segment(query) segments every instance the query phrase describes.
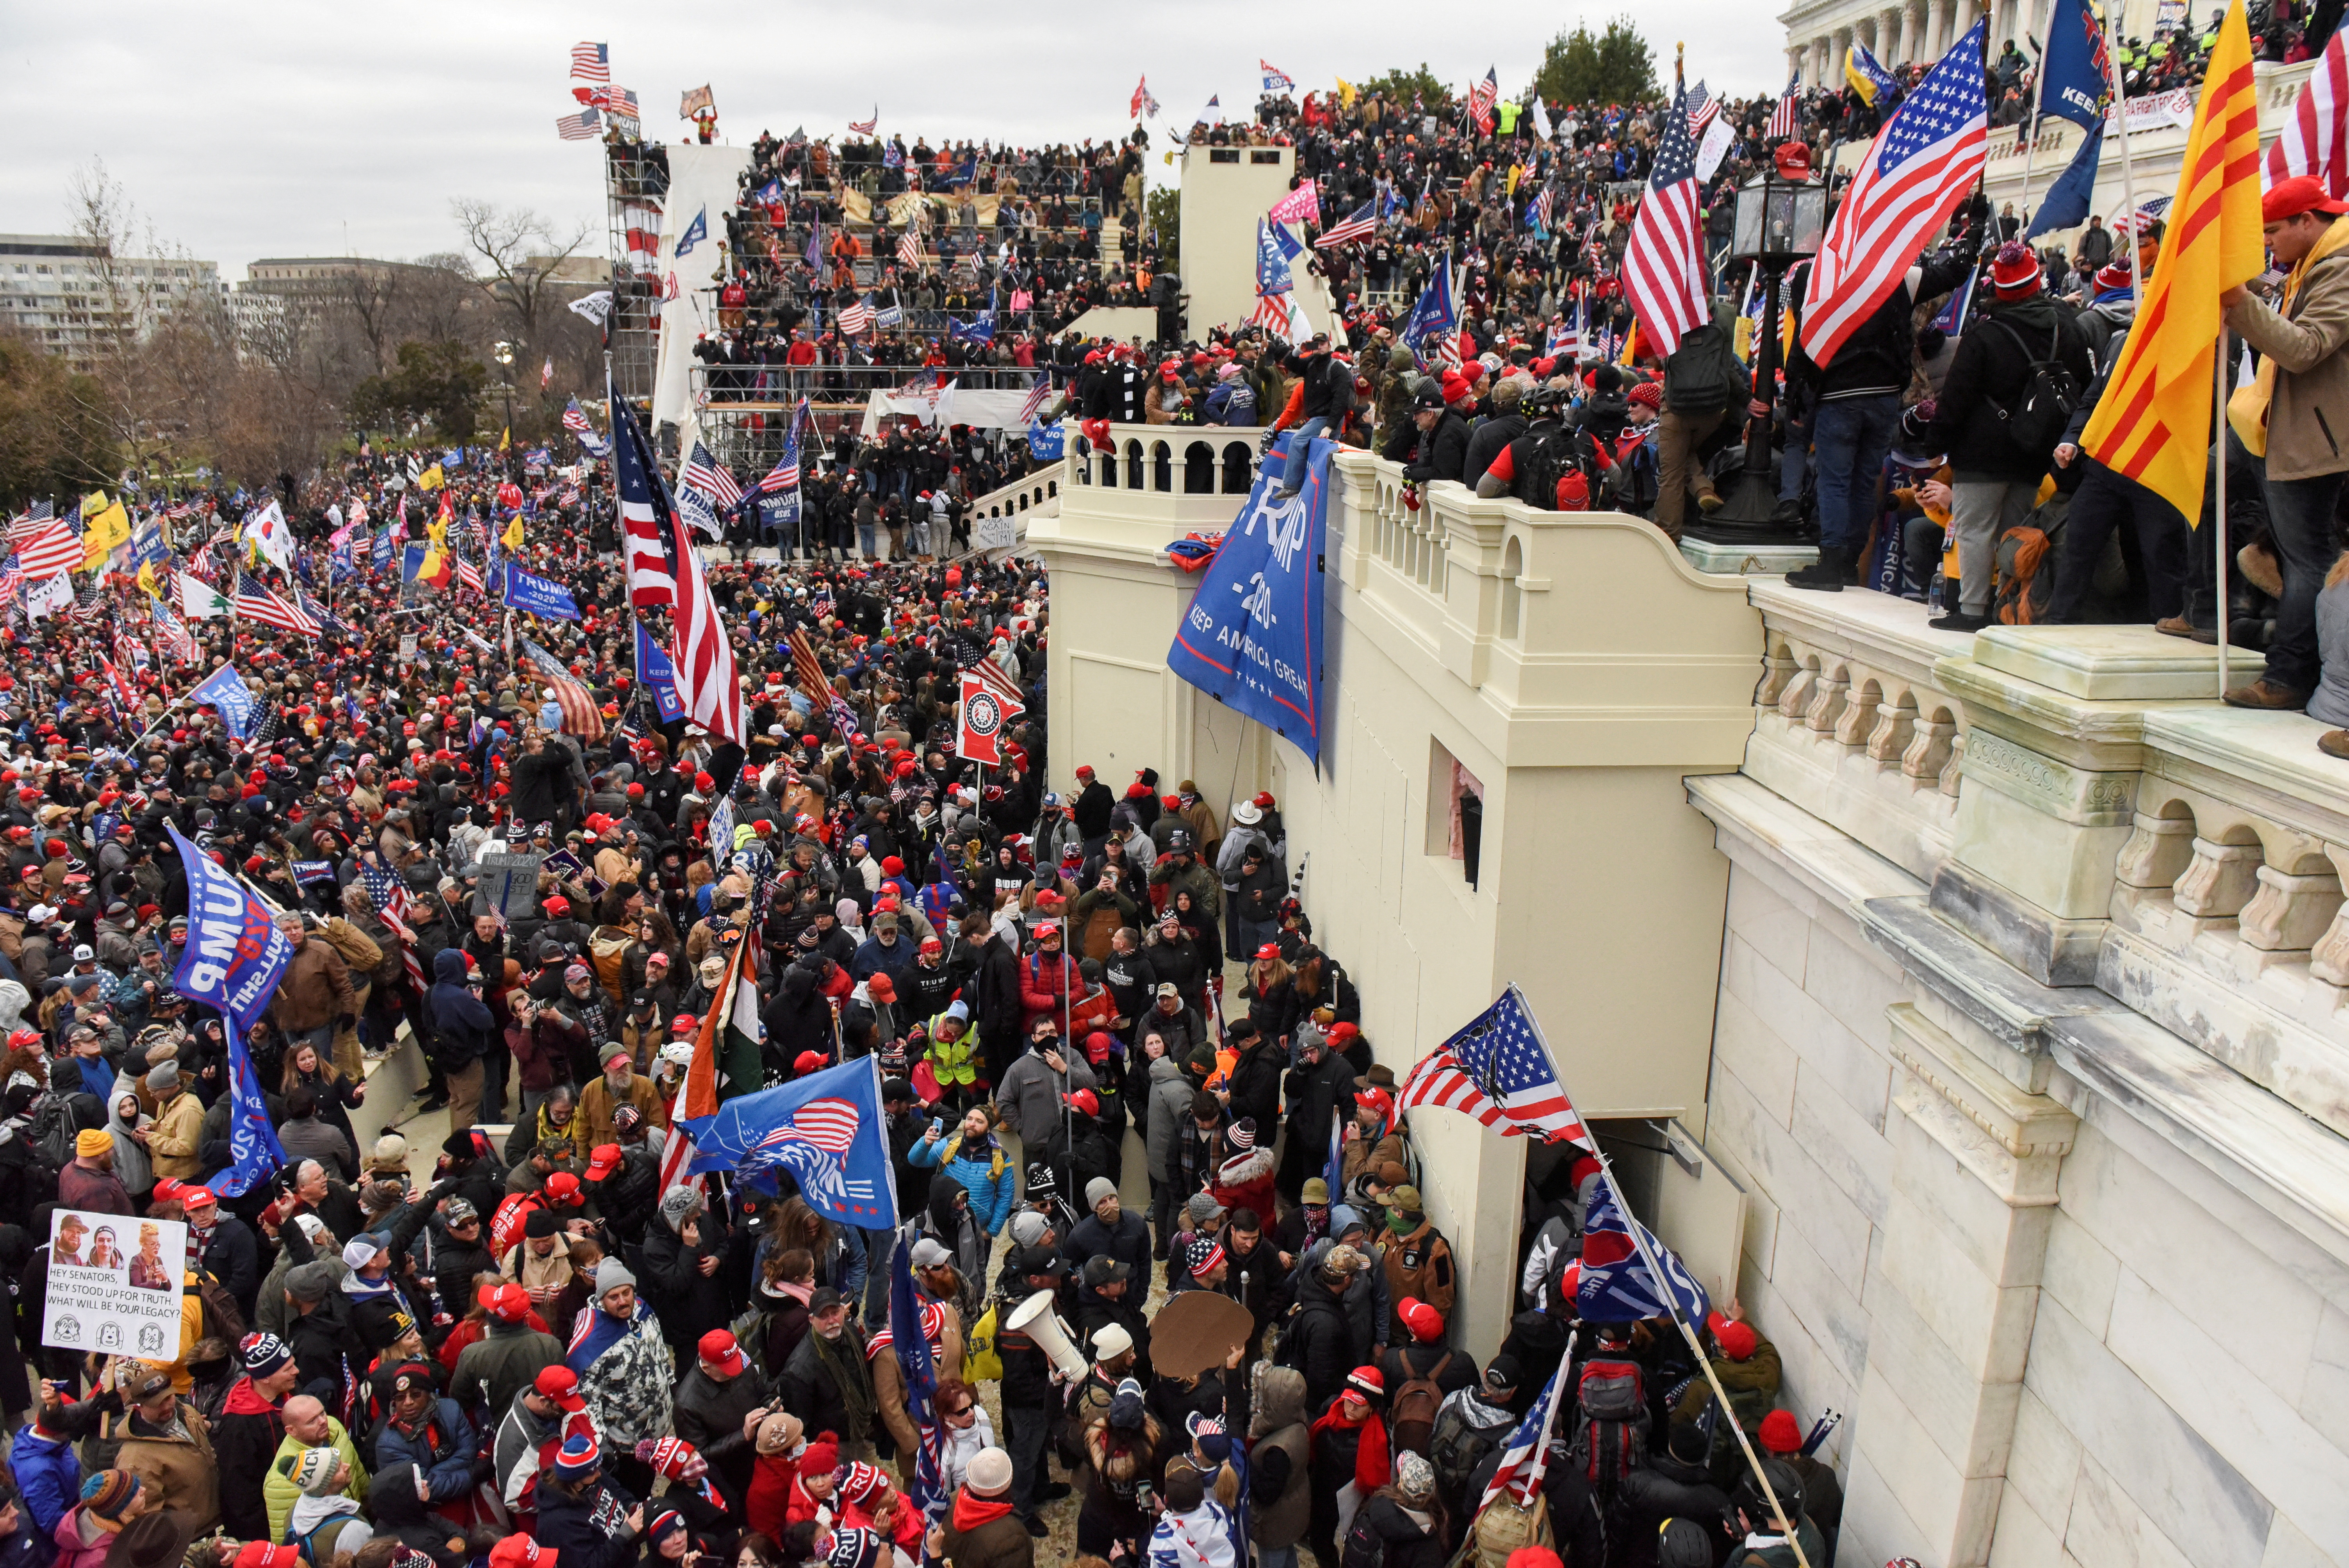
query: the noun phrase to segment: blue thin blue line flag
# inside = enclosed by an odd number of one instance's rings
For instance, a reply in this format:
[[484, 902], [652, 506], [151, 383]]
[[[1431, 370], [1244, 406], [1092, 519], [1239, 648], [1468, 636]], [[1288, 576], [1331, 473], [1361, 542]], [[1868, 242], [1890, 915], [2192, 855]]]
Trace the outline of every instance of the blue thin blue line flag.
[[273, 911], [171, 824], [166, 824], [185, 869], [189, 897], [189, 937], [173, 978], [179, 993], [222, 1013], [230, 1067], [232, 1167], [211, 1181], [213, 1190], [235, 1198], [271, 1178], [285, 1162], [243, 1036], [269, 1002], [292, 957], [292, 941], [278, 926]]
[[711, 1116], [681, 1121], [698, 1149], [689, 1171], [730, 1171], [749, 1186], [772, 1189], [774, 1171], [789, 1170], [811, 1208], [836, 1222], [868, 1230], [893, 1230], [898, 1222], [892, 1161], [880, 1099], [879, 1057], [868, 1056], [758, 1092], [728, 1100]]

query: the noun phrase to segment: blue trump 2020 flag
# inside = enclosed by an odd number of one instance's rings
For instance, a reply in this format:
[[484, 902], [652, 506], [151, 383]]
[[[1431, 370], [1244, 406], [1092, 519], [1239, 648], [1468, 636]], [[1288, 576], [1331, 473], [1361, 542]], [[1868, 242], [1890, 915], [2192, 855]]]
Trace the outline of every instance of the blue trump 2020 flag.
[[248, 733], [254, 705], [254, 696], [232, 665], [224, 665], [187, 695], [193, 705], [215, 707], [230, 731], [241, 739]]
[[[1260, 477], [1220, 549], [1206, 569], [1168, 653], [1168, 666], [1180, 677], [1289, 740], [1318, 765], [1320, 728], [1318, 686], [1322, 662], [1324, 608], [1321, 573], [1332, 442], [1316, 439], [1309, 454], [1300, 453], [1294, 435], [1264, 461]], [[1308, 462], [1307, 481], [1296, 496], [1282, 496], [1279, 482], [1287, 462]]]
[[2064, 118], [2101, 136], [2110, 94], [2109, 60], [2105, 35], [2083, 0], [2055, 0], [2047, 27], [2046, 46], [2040, 68], [2037, 114]]
[[554, 581], [529, 573], [509, 560], [507, 563], [502, 599], [505, 605], [543, 619], [580, 620], [580, 614], [570, 592]]
[[[1588, 1214], [1578, 1295], [1578, 1312], [1588, 1322], [1623, 1323], [1677, 1315], [1692, 1326], [1704, 1324], [1710, 1311], [1709, 1295], [1675, 1254], [1620, 1207], [1611, 1171], [1594, 1189]], [[1658, 1282], [1640, 1256], [1639, 1243], [1643, 1242], [1665, 1277]], [[1638, 1226], [1638, 1243], [1631, 1234], [1633, 1226]]]
[[1438, 265], [1437, 270], [1398, 333], [1396, 341], [1417, 353], [1419, 344], [1430, 336], [1442, 336], [1456, 330], [1457, 317], [1453, 297], [1451, 263], [1447, 254]]
[[898, 1222], [892, 1162], [881, 1103], [878, 1057], [867, 1056], [756, 1093], [727, 1100], [713, 1115], [682, 1121], [698, 1151], [690, 1171], [730, 1171], [752, 1187], [773, 1187], [771, 1171], [789, 1170], [807, 1203], [828, 1220], [869, 1230], [893, 1229]]
[[212, 1179], [211, 1186], [229, 1197], [241, 1196], [286, 1163], [243, 1037], [250, 1024], [267, 1005], [293, 955], [292, 940], [278, 926], [272, 910], [172, 826], [167, 824], [184, 865], [189, 898], [188, 941], [173, 977], [181, 994], [221, 1011], [230, 1067], [232, 1167]]
[[657, 716], [662, 723], [672, 722], [685, 717], [685, 707], [676, 689], [674, 668], [667, 655], [649, 634], [639, 621], [636, 628], [636, 654], [637, 678], [651, 695]]

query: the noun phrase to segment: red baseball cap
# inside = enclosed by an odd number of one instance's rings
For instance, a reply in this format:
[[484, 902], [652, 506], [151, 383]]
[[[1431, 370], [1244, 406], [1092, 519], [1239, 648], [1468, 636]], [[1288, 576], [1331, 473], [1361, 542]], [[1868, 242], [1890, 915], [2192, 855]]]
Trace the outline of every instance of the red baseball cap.
[[494, 1315], [508, 1323], [521, 1323], [526, 1320], [530, 1311], [529, 1293], [517, 1283], [508, 1282], [499, 1285], [481, 1290], [477, 1298], [481, 1305]]
[[592, 1181], [602, 1180], [621, 1165], [624, 1157], [622, 1150], [616, 1144], [596, 1145], [592, 1150], [586, 1171], [586, 1179]]
[[718, 1329], [705, 1334], [698, 1344], [698, 1359], [707, 1366], [717, 1369], [727, 1378], [740, 1376], [748, 1363], [734, 1336], [729, 1330]]
[[534, 1380], [533, 1387], [538, 1393], [566, 1412], [577, 1412], [585, 1409], [585, 1401], [577, 1390], [578, 1376], [567, 1367], [558, 1364], [543, 1368]]
[[557, 1171], [549, 1176], [544, 1184], [543, 1192], [550, 1202], [569, 1206], [580, 1206], [585, 1204], [579, 1177], [568, 1171]]
[[2310, 211], [2334, 216], [2349, 211], [2349, 203], [2328, 197], [2325, 186], [2313, 176], [2298, 175], [2279, 181], [2264, 194], [2261, 203], [2262, 222], [2273, 222], [2290, 219]]
[[529, 1534], [517, 1533], [500, 1538], [488, 1554], [492, 1568], [554, 1568], [559, 1549], [540, 1546]]

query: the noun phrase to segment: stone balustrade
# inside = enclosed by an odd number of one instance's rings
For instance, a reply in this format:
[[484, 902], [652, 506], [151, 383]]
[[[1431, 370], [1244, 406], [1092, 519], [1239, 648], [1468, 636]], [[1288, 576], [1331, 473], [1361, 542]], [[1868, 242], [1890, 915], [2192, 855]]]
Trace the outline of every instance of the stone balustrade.
[[1924, 607], [1871, 593], [1816, 594], [1755, 581], [1749, 593], [1763, 615], [1764, 642], [1745, 773], [1925, 883], [1931, 911], [2044, 985], [2097, 987], [2337, 1132], [2349, 1130], [2349, 768], [2313, 748], [2321, 727], [2302, 716], [2239, 712], [2216, 704], [2215, 652], [2134, 627], [1994, 627], [1972, 637], [1928, 631]]

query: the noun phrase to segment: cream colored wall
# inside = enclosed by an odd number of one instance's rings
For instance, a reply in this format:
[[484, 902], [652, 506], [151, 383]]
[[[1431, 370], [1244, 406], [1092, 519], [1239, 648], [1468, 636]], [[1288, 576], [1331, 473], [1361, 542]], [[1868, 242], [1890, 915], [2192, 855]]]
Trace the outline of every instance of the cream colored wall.
[[[1189, 300], [1187, 319], [1192, 335], [1204, 335], [1206, 327], [1246, 321], [1255, 309], [1256, 224], [1270, 206], [1287, 193], [1294, 162], [1293, 148], [1213, 150], [1203, 146], [1181, 152], [1179, 273]], [[1232, 150], [1240, 155], [1237, 163], [1214, 163], [1210, 152]], [[1276, 153], [1274, 161], [1259, 164], [1250, 160], [1252, 153]]]

